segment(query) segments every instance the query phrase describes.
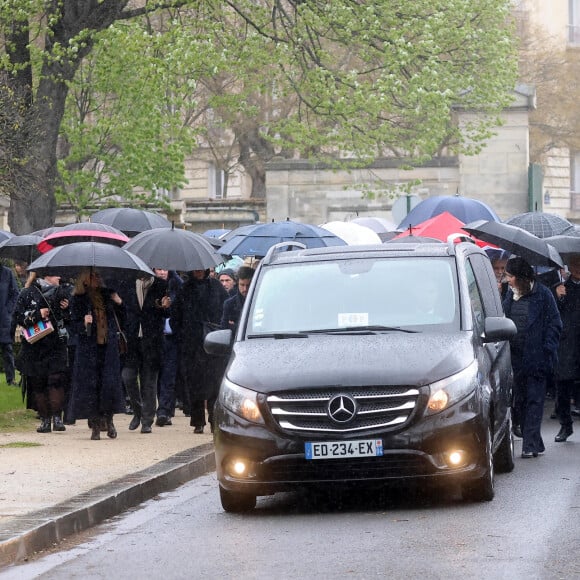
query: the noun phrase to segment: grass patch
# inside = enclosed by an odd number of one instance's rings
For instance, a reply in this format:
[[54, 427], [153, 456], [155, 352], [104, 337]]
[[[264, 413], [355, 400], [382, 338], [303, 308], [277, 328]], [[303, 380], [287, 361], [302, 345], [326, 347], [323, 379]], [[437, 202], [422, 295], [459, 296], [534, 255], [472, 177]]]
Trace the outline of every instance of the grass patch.
[[25, 448], [42, 446], [42, 444], [33, 442], [11, 442], [13, 443], [4, 444], [0, 445], [0, 448]]
[[26, 408], [25, 403], [22, 399], [21, 389], [6, 384], [5, 375], [0, 375], [0, 432], [25, 431], [29, 431], [36, 423], [35, 412]]

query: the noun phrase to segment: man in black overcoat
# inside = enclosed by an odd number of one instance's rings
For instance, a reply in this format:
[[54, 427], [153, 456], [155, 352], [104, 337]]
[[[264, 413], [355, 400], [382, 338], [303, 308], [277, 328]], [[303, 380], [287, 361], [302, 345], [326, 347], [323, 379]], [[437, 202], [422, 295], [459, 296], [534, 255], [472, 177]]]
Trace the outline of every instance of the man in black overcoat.
[[[556, 411], [561, 427], [555, 438], [555, 442], [564, 442], [573, 432], [571, 410], [571, 399], [575, 397], [575, 384], [580, 378], [580, 253], [568, 259], [568, 267], [570, 274], [565, 283], [558, 285], [555, 289], [558, 307], [563, 325], [558, 352], [558, 364], [556, 368]], [[580, 402], [576, 401], [576, 406]]]

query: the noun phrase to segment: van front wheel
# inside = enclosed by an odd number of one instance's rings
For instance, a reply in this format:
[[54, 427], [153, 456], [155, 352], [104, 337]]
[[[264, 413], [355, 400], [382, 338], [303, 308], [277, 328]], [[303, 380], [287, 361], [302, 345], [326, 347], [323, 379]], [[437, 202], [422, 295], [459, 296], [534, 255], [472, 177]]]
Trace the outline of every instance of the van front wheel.
[[491, 430], [488, 426], [485, 447], [485, 470], [484, 475], [476, 480], [465, 482], [462, 486], [462, 493], [463, 499], [473, 501], [491, 501], [494, 497], [494, 463], [492, 449], [492, 437]]
[[238, 513], [250, 511], [256, 507], [256, 496], [251, 494], [247, 494], [229, 491], [220, 486], [219, 489], [221, 505], [226, 512], [234, 513]]

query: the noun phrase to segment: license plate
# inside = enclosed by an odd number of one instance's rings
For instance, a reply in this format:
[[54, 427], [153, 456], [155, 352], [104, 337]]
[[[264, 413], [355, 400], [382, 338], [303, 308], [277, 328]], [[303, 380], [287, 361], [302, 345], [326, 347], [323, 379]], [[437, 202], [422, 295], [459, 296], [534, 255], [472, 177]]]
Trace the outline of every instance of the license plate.
[[382, 439], [376, 440], [361, 440], [345, 441], [323, 442], [305, 442], [305, 458], [309, 460], [354, 457], [370, 457], [383, 456], [383, 450]]

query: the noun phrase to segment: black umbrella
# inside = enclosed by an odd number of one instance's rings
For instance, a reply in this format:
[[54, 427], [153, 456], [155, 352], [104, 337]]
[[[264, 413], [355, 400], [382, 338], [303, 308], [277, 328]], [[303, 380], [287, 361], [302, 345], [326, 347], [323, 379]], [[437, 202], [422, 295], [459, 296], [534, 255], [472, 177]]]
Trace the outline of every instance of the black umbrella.
[[41, 242], [43, 238], [40, 236], [32, 234], [21, 235], [13, 236], [0, 242], [0, 257], [15, 260], [23, 261], [29, 263], [36, 258], [41, 255], [41, 253], [37, 246]]
[[158, 268], [181, 271], [204, 270], [216, 266], [224, 261], [223, 255], [217, 253], [211, 244], [203, 235], [184, 230], [172, 228], [158, 228], [142, 232], [129, 241], [123, 248], [138, 256], [152, 268]]
[[131, 238], [141, 232], [156, 228], [171, 227], [171, 222], [161, 215], [157, 213], [135, 208], [115, 208], [108, 208], [97, 212], [91, 215], [90, 222], [105, 224], [116, 228]]
[[141, 259], [124, 249], [113, 245], [96, 242], [77, 242], [79, 243], [65, 245], [55, 248], [44, 254], [29, 264], [27, 270], [36, 272], [39, 276], [50, 275], [57, 275], [68, 278], [76, 277], [84, 268], [96, 268], [104, 278], [119, 279], [123, 278], [133, 279], [140, 276], [153, 276], [154, 274], [151, 270]]
[[562, 234], [574, 226], [572, 223], [558, 215], [545, 212], [527, 212], [515, 215], [507, 219], [505, 223], [522, 228], [540, 238], [544, 238]]
[[572, 235], [558, 235], [553, 237], [544, 238], [544, 241], [548, 243], [556, 249], [565, 262], [569, 259], [571, 255], [580, 255], [580, 237]]
[[563, 267], [563, 262], [555, 248], [542, 239], [519, 227], [500, 222], [478, 220], [466, 225], [461, 228], [483, 241], [497, 246], [523, 258], [531, 264], [536, 266]]

